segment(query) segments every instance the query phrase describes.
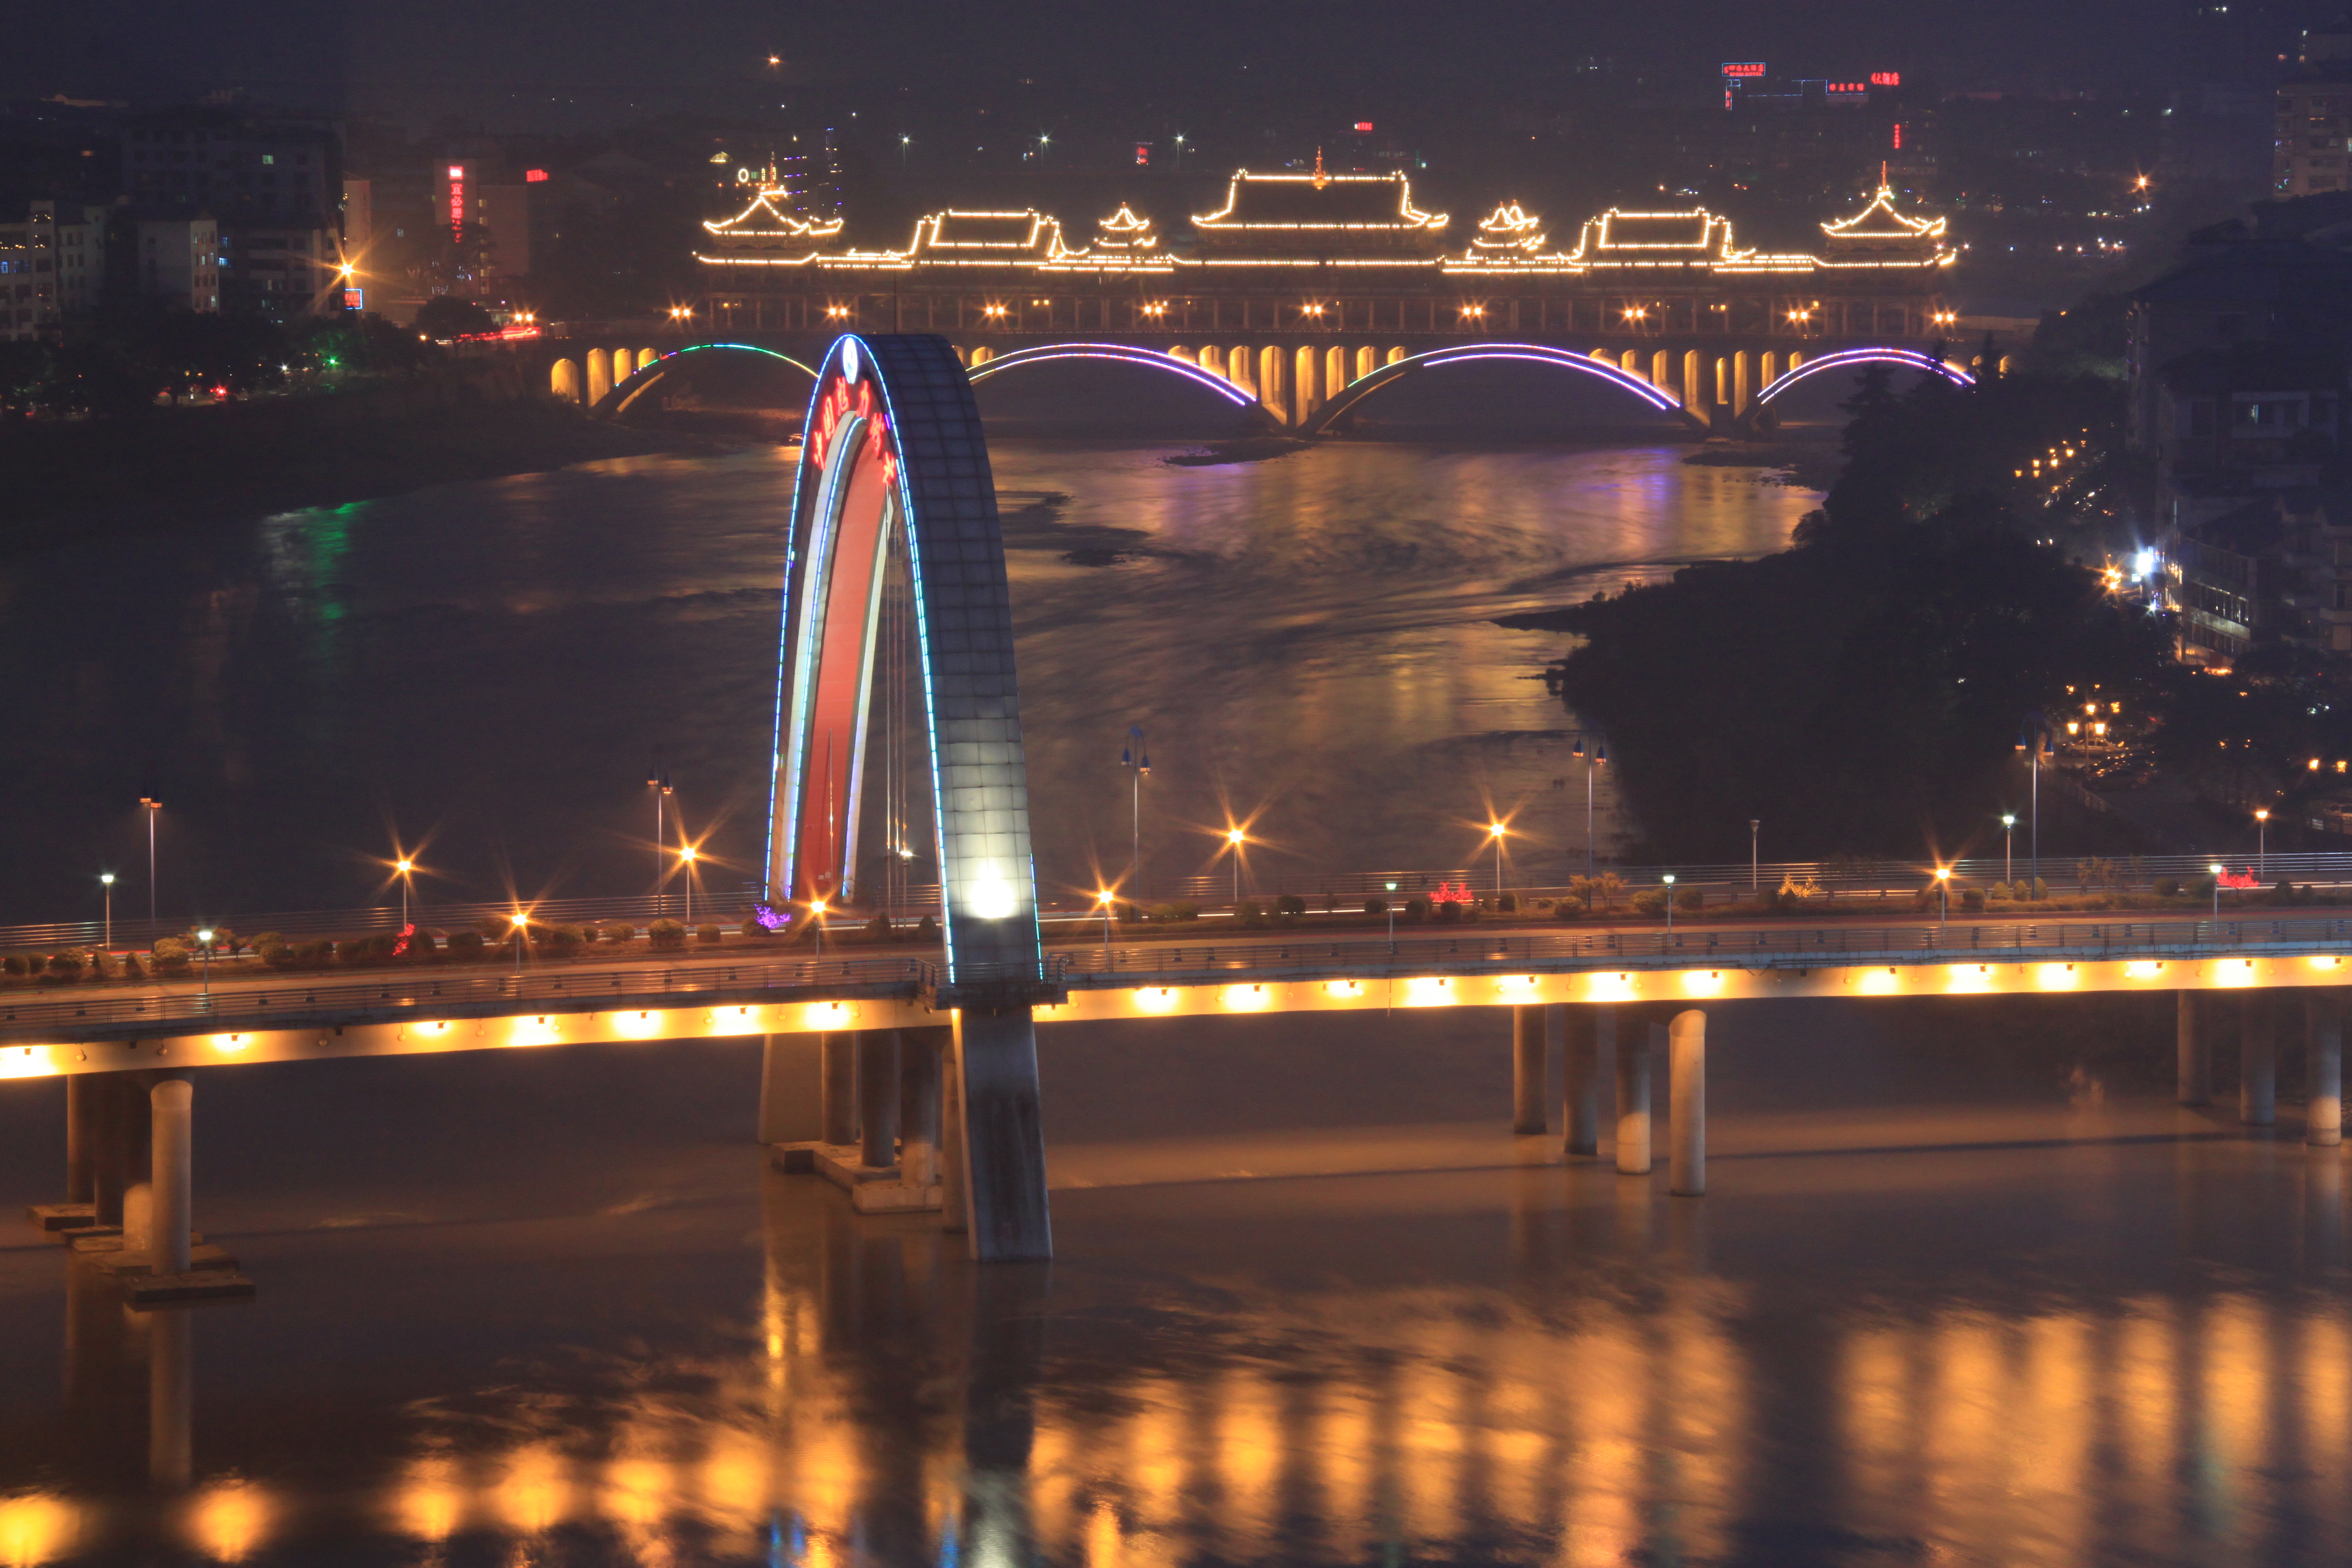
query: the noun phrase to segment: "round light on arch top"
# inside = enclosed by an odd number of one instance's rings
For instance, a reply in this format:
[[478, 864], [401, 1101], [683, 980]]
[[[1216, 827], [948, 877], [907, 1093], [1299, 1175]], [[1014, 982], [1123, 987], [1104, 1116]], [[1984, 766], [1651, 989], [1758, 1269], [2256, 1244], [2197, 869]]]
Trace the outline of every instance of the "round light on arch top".
[[856, 339], [846, 339], [843, 345], [842, 372], [845, 379], [855, 383], [859, 377], [859, 361], [858, 345]]

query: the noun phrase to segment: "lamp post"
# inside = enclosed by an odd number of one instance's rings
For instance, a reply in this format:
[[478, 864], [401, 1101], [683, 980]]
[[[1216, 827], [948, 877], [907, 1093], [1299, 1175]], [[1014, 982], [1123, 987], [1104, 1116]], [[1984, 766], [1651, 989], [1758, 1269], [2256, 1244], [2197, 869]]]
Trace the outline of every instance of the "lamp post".
[[1504, 869], [1503, 866], [1504, 851], [1504, 840], [1507, 830], [1505, 823], [1494, 821], [1489, 824], [1488, 833], [1495, 850], [1496, 890], [1498, 901], [1503, 890]]
[[515, 959], [515, 972], [519, 980], [521, 973], [524, 944], [528, 918], [525, 912], [517, 910], [510, 917]]
[[1131, 725], [1129, 731], [1129, 745], [1122, 750], [1120, 763], [1131, 774], [1131, 856], [1127, 885], [1137, 889], [1136, 897], [1140, 897], [1139, 861], [1140, 781], [1150, 772], [1150, 762], [1145, 743], [1144, 732], [1139, 726]]
[[150, 859], [150, 896], [151, 942], [153, 936], [152, 929], [157, 922], [156, 883], [156, 815], [160, 810], [160, 800], [142, 796], [139, 805], [147, 811], [148, 819]]
[[666, 799], [674, 793], [668, 774], [656, 763], [647, 781], [647, 787], [653, 791], [656, 808], [656, 830], [653, 837], [655, 869], [653, 890], [655, 918], [658, 918], [664, 908], [662, 858], [665, 844]]
[[200, 929], [196, 933], [203, 953], [203, 975], [202, 993], [205, 1007], [209, 1007], [209, 966], [215, 932], [211, 928]]
[[1384, 900], [1388, 927], [1388, 943], [1391, 955], [1395, 951], [1394, 935], [1395, 903], [1394, 896], [1398, 889], [1398, 883], [1393, 880], [1386, 880], [1384, 885], [1388, 897]]
[[2212, 919], [2218, 924], [2219, 894], [2223, 868], [2220, 863], [2212, 863], [2208, 867], [2212, 879]]
[[1597, 766], [1606, 762], [1605, 741], [1598, 735], [1593, 736], [1593, 749], [1589, 758], [1586, 752], [1584, 732], [1579, 731], [1573, 739], [1572, 755], [1587, 759], [1588, 791], [1586, 844], [1587, 847], [1587, 878], [1591, 878], [1594, 871], [1594, 830], [1595, 806], [1594, 776]]
[[1242, 847], [1246, 841], [1244, 831], [1240, 826], [1227, 829], [1226, 837], [1233, 858], [1233, 900], [1237, 909], [1240, 899], [1240, 888]]
[[1675, 874], [1670, 872], [1663, 875], [1663, 883], [1664, 888], [1665, 930], [1670, 937], [1673, 930]]
[[680, 847], [681, 868], [685, 883], [685, 921], [689, 927], [693, 923], [692, 899], [696, 863], [698, 858], [698, 851], [691, 844]]
[[402, 899], [402, 922], [404, 929], [409, 923], [409, 879], [415, 865], [411, 859], [404, 858], [395, 861], [395, 868], [401, 882]]
[[104, 925], [103, 946], [110, 952], [111, 944], [111, 889], [116, 876], [110, 872], [100, 874], [100, 879], [102, 885], [104, 900]]
[[2040, 710], [2027, 715], [2016, 749], [2030, 752], [2032, 785], [2030, 813], [2030, 896], [2038, 899], [2042, 884], [2039, 875], [2039, 772], [2043, 754], [2047, 749], [2050, 733], [2048, 720]]
[[812, 918], [814, 922], [814, 952], [818, 959], [822, 957], [825, 927], [824, 919], [827, 909], [826, 901], [821, 898], [811, 900]]
[[2004, 882], [2013, 882], [2013, 834], [2016, 819], [2014, 813], [2004, 813], [2000, 819], [2004, 828], [2005, 840], [2004, 854]]
[[2266, 880], [2266, 826], [2270, 811], [2266, 808], [2260, 808], [2253, 813], [2258, 827], [2258, 851], [2257, 881]]
[[1759, 857], [1759, 838], [1760, 827], [1760, 819], [1750, 819], [1751, 841], [1751, 894], [1760, 899], [1760, 862]]
[[1938, 932], [1939, 945], [1942, 941], [1948, 919], [1949, 868], [1938, 867], [1935, 873], [1938, 892]]
[[1112, 938], [1113, 904], [1114, 893], [1112, 889], [1104, 889], [1097, 891], [1097, 906], [1103, 921], [1105, 963], [1108, 965]]

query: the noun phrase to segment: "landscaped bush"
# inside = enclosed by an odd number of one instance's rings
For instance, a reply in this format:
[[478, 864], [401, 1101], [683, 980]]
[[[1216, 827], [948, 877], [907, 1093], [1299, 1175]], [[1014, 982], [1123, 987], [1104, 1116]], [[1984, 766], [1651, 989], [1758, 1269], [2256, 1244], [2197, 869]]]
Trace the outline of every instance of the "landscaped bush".
[[611, 922], [603, 928], [603, 937], [605, 942], [613, 943], [625, 943], [633, 940], [636, 931], [631, 922]]
[[[722, 929], [715, 923], [704, 923], [698, 927], [695, 933], [697, 942], [702, 945], [716, 946], [720, 945], [723, 940]], [[877, 917], [887, 934], [888, 929], [887, 913]]]
[[374, 933], [370, 935], [343, 942], [336, 945], [334, 952], [335, 960], [342, 964], [357, 966], [380, 963], [389, 958], [398, 938], [393, 933]]
[[1387, 900], [1377, 895], [1363, 900], [1363, 912], [1370, 916], [1382, 916], [1388, 912], [1389, 907]]
[[332, 962], [335, 956], [336, 945], [331, 940], [320, 938], [301, 943], [296, 950], [297, 963], [302, 967], [321, 967]]
[[184, 973], [189, 967], [190, 956], [187, 948], [178, 938], [164, 937], [155, 940], [152, 949], [152, 966], [158, 973], [172, 974]]
[[677, 951], [685, 947], [686, 929], [682, 922], [672, 919], [664, 918], [653, 921], [647, 931], [653, 949], [659, 951]]
[[1245, 900], [1235, 907], [1235, 917], [1237, 924], [1244, 927], [1256, 927], [1265, 923], [1265, 914], [1260, 906], [1254, 900]]
[[290, 969], [296, 962], [296, 950], [282, 938], [274, 934], [267, 939], [256, 939], [256, 952], [266, 966], [275, 970]]
[[1517, 913], [1519, 908], [1519, 900], [1517, 894], [1506, 891], [1497, 895], [1496, 900], [1496, 909], [1499, 913]]
[[1665, 904], [1665, 890], [1662, 888], [1642, 889], [1633, 894], [1630, 901], [1633, 910], [1637, 914], [1654, 916], [1664, 913]]
[[439, 933], [421, 928], [412, 931], [405, 957], [413, 962], [432, 963], [439, 958], [438, 939]]
[[916, 928], [916, 936], [919, 941], [929, 942], [936, 942], [939, 939], [939, 929], [935, 917], [927, 913], [919, 921]]
[[477, 919], [474, 927], [486, 942], [500, 942], [505, 940], [513, 929], [511, 918], [497, 915], [484, 915]]
[[46, 965], [47, 973], [61, 981], [72, 981], [80, 979], [86, 966], [83, 953], [79, 952], [62, 951], [49, 954]]
[[1986, 907], [1987, 898], [1984, 889], [1969, 889], [1962, 892], [1960, 901], [1963, 910], [1969, 912], [1982, 912]]
[[447, 942], [448, 952], [451, 960], [477, 960], [483, 955], [486, 946], [485, 938], [478, 930], [460, 930], [450, 933]]
[[1426, 896], [1417, 896], [1407, 900], [1403, 907], [1408, 923], [1425, 923], [1431, 917], [1431, 901]]
[[25, 954], [7, 954], [4, 960], [0, 960], [0, 970], [12, 977], [23, 977], [30, 972], [31, 965]]
[[893, 940], [894, 929], [887, 910], [879, 910], [865, 929], [868, 937], [877, 942], [887, 942]]
[[1687, 887], [1679, 890], [1675, 897], [1675, 907], [1680, 910], [1692, 913], [1701, 912], [1705, 906], [1705, 894], [1702, 889], [1696, 887]]
[[1462, 919], [1465, 906], [1449, 900], [1436, 904], [1433, 910], [1434, 923], [1444, 924], [1458, 923]]
[[746, 938], [758, 938], [768, 934], [767, 930], [760, 921], [756, 912], [745, 916], [739, 927], [740, 933]]
[[1588, 912], [1582, 904], [1571, 899], [1563, 899], [1553, 905], [1552, 911], [1556, 918], [1564, 921], [1576, 921], [1583, 919]]
[[1292, 917], [1303, 916], [1306, 912], [1306, 901], [1301, 896], [1286, 894], [1278, 897], [1275, 906], [1281, 915]]
[[2179, 878], [2168, 876], [2158, 879], [2154, 885], [2153, 891], [2157, 896], [2168, 898], [2179, 896], [2182, 891], [2182, 883]]
[[540, 933], [541, 950], [556, 957], [570, 957], [577, 954], [583, 945], [583, 934], [579, 927], [569, 925], [556, 925], [543, 929]]

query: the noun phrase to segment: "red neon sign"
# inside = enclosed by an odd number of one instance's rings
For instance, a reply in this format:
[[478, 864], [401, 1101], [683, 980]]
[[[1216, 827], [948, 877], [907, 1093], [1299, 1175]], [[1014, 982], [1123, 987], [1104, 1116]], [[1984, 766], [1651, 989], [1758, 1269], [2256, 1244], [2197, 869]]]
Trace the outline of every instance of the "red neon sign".
[[2256, 889], [2261, 885], [2252, 869], [2236, 873], [2224, 871], [2218, 879], [2219, 886], [2225, 889]]
[[1767, 75], [1767, 62], [1726, 62], [1721, 67], [1721, 74], [1727, 78], [1743, 78], [1760, 79]]
[[548, 171], [537, 168], [525, 170], [525, 183], [541, 183], [549, 180], [550, 176]]
[[1854, 95], [1864, 94], [1868, 90], [1867, 84], [1860, 82], [1824, 82], [1824, 92], [1832, 95]]
[[1903, 142], [1903, 126], [1901, 122], [1895, 122], [1893, 126], [1893, 132], [1892, 144], [1894, 150], [1901, 150]]
[[1135, 143], [1135, 163], [1137, 166], [1148, 166], [1150, 158], [1150, 142]]
[[451, 165], [448, 170], [449, 186], [449, 220], [454, 238], [462, 240], [466, 215], [465, 197], [465, 168], [461, 165]]
[[1899, 72], [1885, 71], [1870, 73], [1869, 83], [1873, 86], [1893, 88], [1901, 86], [1901, 77]]
[[1429, 895], [1432, 904], [1447, 903], [1468, 905], [1475, 903], [1475, 900], [1465, 880], [1462, 882], [1444, 882]]
[[1353, 129], [1357, 134], [1370, 134], [1373, 132], [1375, 128], [1374, 121], [1360, 121], [1355, 123]]

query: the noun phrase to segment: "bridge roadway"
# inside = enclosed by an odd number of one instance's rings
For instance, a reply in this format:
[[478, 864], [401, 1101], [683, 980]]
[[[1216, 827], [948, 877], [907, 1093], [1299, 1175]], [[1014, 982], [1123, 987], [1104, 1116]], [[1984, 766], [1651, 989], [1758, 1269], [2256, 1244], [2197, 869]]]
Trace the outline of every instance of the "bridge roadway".
[[[1793, 921], [1743, 927], [1636, 925], [1404, 929], [1398, 936], [1236, 931], [1204, 942], [1074, 943], [1049, 948], [1038, 1024], [1187, 1016], [1528, 1004], [1688, 1004], [1747, 999], [2331, 987], [2352, 983], [2352, 918], [2282, 915], [2247, 919], [2127, 921], [2068, 914], [2035, 921]], [[443, 967], [238, 977], [206, 987], [203, 982], [16, 992], [0, 1005], [0, 1078], [23, 1079], [165, 1066], [219, 1065], [509, 1047], [939, 1026], [954, 1010], [940, 994], [940, 952], [930, 948], [787, 957], [735, 953], [652, 963], [532, 966], [520, 973]]]

